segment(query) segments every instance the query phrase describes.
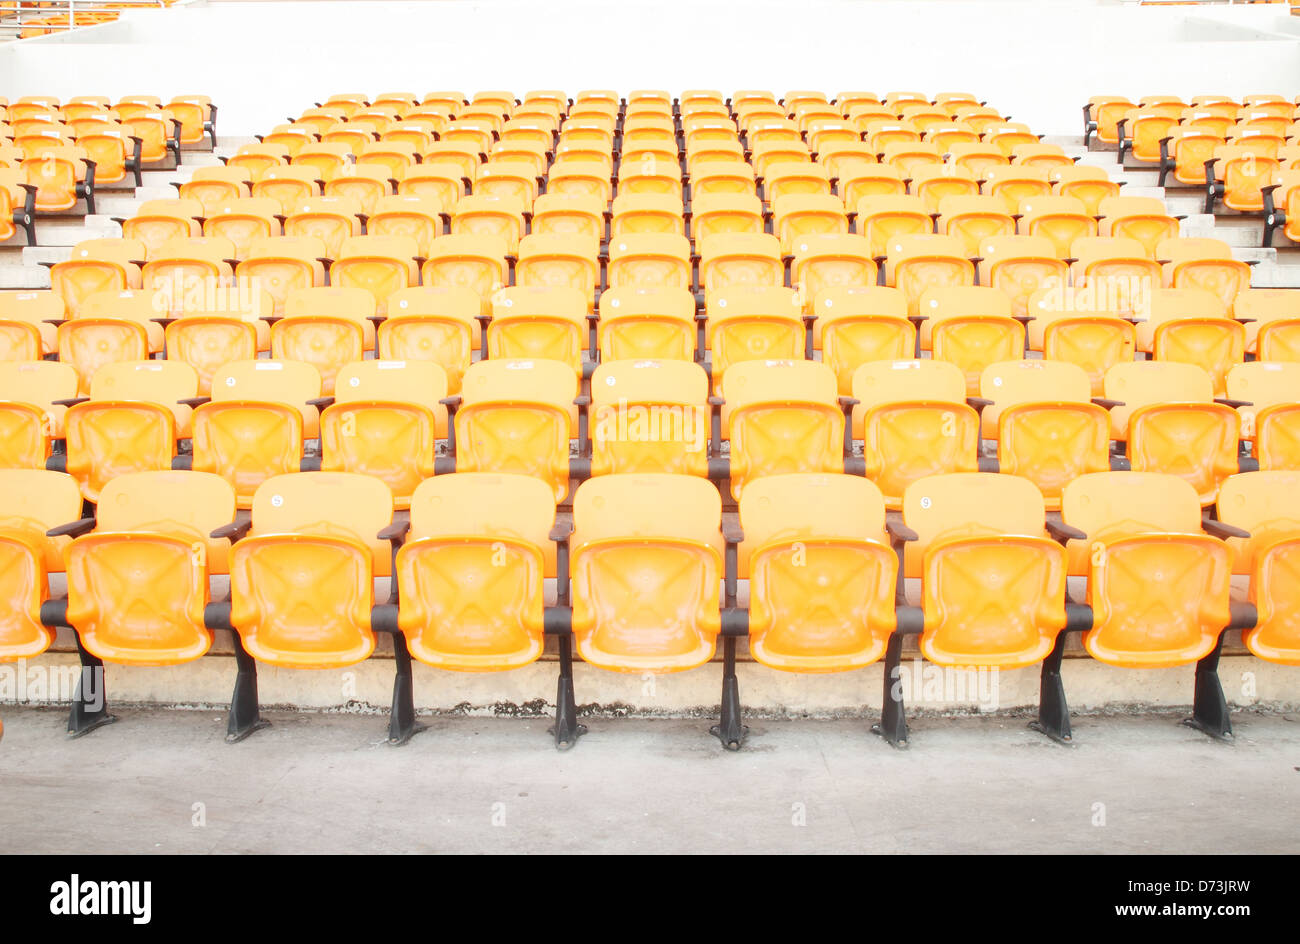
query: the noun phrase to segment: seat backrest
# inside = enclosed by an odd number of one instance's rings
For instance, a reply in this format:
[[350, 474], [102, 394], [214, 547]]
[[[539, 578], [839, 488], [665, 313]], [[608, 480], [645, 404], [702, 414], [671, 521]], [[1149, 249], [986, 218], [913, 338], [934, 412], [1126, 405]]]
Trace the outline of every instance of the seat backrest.
[[229, 545], [226, 540], [211, 538], [212, 531], [234, 520], [236, 507], [235, 495], [231, 485], [219, 475], [195, 471], [147, 471], [120, 475], [107, 482], [101, 490], [96, 508], [96, 532], [144, 532], [164, 534], [190, 541], [196, 548], [201, 545], [210, 573], [225, 573]]
[[393, 498], [389, 487], [380, 479], [364, 475], [340, 472], [307, 472], [273, 476], [259, 486], [252, 500], [252, 535], [273, 534], [298, 534], [350, 538], [370, 550], [374, 576], [388, 575], [391, 550], [387, 540], [380, 540], [375, 536], [392, 522]]

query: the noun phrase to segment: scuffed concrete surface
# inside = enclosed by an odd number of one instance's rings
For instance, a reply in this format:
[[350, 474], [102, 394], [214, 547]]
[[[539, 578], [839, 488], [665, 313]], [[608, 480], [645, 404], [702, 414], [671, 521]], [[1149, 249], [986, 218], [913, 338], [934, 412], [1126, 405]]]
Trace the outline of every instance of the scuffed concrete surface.
[[1023, 718], [915, 716], [910, 750], [897, 752], [872, 735], [861, 720], [791, 721], [751, 719], [751, 738], [739, 754], [723, 752], [703, 721], [591, 718], [591, 731], [572, 752], [558, 753], [550, 746], [546, 718], [430, 717], [428, 729], [402, 748], [388, 747], [383, 716], [270, 712], [273, 725], [238, 745], [225, 744], [222, 712], [115, 709], [120, 721], [77, 741], [66, 740], [62, 710], [5, 707], [0, 757], [0, 853], [485, 852], [855, 852], [1300, 853], [1300, 715], [1263, 712], [1235, 712], [1236, 743], [1222, 745], [1178, 724], [1181, 712], [1087, 714], [1074, 718], [1075, 746], [1062, 748], [1027, 729]]

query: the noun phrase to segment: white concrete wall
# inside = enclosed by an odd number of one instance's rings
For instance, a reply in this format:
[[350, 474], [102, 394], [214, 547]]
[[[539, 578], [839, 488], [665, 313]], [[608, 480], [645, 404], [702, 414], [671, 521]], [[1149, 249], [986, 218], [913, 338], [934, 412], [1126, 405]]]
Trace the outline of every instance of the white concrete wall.
[[210, 93], [220, 107], [223, 134], [262, 132], [331, 92], [495, 88], [682, 88], [867, 89], [970, 90], [1044, 133], [1074, 133], [1080, 107], [1090, 94], [1300, 92], [1300, 37], [1282, 5], [1144, 7], [1099, 4], [1094, 0], [826, 0], [735, 2], [716, 0], [598, 3], [587, 0], [499, 0], [372, 3], [354, 2], [199, 3], [159, 12], [130, 12], [118, 22], [64, 36], [21, 41], [0, 48], [0, 94]]

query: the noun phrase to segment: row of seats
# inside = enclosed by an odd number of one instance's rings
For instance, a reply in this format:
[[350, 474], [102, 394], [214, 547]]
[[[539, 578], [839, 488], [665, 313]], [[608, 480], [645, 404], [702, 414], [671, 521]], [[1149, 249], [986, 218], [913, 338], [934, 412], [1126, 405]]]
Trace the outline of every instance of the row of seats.
[[1205, 190], [1205, 213], [1215, 213], [1217, 206], [1232, 212], [1260, 215], [1265, 219], [1263, 246], [1271, 246], [1274, 233], [1281, 228], [1289, 238], [1300, 241], [1300, 105], [1279, 96], [1260, 95], [1239, 103], [1225, 96], [1203, 96], [1189, 104], [1168, 96], [1145, 99], [1138, 105], [1116, 96], [1095, 96], [1084, 108], [1085, 144], [1094, 132], [1099, 142], [1116, 145], [1121, 163], [1127, 156], [1159, 167], [1158, 186], [1164, 187], [1170, 177], [1179, 185]]
[[[713, 731], [731, 749], [744, 739], [735, 669], [736, 639], [747, 635], [754, 660], [777, 671], [815, 673], [856, 670], [886, 659], [881, 733], [896, 745], [907, 740], [901, 693], [891, 683], [905, 635], [917, 635], [924, 659], [955, 668], [1043, 666], [1039, 727], [1058, 741], [1072, 738], [1059, 667], [1066, 633], [1080, 629], [1089, 656], [1108, 665], [1148, 669], [1198, 664], [1194, 723], [1210, 734], [1228, 737], [1231, 723], [1215, 671], [1225, 629], [1239, 625], [1246, 649], [1265, 661], [1300, 666], [1295, 570], [1300, 554], [1300, 473], [1252, 472], [1228, 478], [1214, 518], [1204, 518], [1193, 488], [1177, 477], [1143, 472], [1101, 472], [1082, 476], [1065, 487], [1060, 516], [1048, 516], [1036, 485], [1017, 476], [964, 473], [923, 477], [907, 488], [897, 517], [872, 482], [852, 475], [795, 473], [764, 478], [747, 489], [732, 520], [708, 481], [675, 474], [616, 474], [584, 482], [574, 497], [572, 520], [557, 515], [552, 494], [536, 479], [500, 472], [460, 472], [425, 480], [400, 518], [385, 483], [365, 475], [322, 472], [277, 475], [258, 486], [249, 518], [236, 518], [235, 491], [218, 476], [189, 470], [124, 474], [108, 485], [94, 517], [81, 518], [77, 484], [57, 471], [2, 471], [1, 478], [0, 659], [31, 658], [48, 648], [59, 625], [75, 629], [84, 664], [177, 665], [199, 658], [211, 648], [214, 629], [233, 629], [239, 669], [227, 736], [234, 741], [257, 729], [256, 665], [321, 670], [355, 665], [375, 652], [377, 631], [394, 634], [397, 675], [390, 738], [397, 743], [416, 733], [409, 660], [451, 671], [511, 670], [538, 660], [548, 634], [559, 637], [561, 661], [554, 739], [567, 748], [581, 732], [573, 696], [570, 644], [588, 665], [619, 672], [675, 672], [700, 667], [725, 643], [722, 723]], [[79, 690], [68, 730], [81, 735], [111, 718]], [[67, 598], [51, 597], [48, 575], [66, 573]], [[229, 598], [213, 597], [210, 580], [228, 575]], [[1233, 596], [1232, 575], [1247, 579], [1249, 603]], [[1067, 577], [1086, 580], [1085, 593], [1067, 593]]]

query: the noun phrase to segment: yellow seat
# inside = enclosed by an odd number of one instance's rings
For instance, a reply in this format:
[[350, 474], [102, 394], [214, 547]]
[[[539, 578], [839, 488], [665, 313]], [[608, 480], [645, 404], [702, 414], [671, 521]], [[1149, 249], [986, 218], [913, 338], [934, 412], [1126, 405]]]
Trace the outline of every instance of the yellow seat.
[[573, 631], [579, 655], [590, 665], [609, 670], [638, 673], [683, 671], [703, 664], [712, 658], [721, 626], [719, 592], [723, 570], [720, 495], [708, 481], [693, 476], [630, 474], [597, 477], [584, 482], [575, 493], [571, 561], [573, 581]]
[[411, 528], [396, 557], [396, 575], [399, 592], [398, 624], [414, 659], [436, 668], [458, 671], [499, 671], [523, 667], [537, 660], [544, 650], [543, 580], [556, 574], [555, 549], [549, 537], [555, 518], [554, 499], [544, 482], [522, 475], [462, 472], [428, 479], [417, 488], [411, 500]]
[[1256, 361], [1234, 365], [1227, 373], [1226, 384], [1227, 397], [1243, 404], [1237, 408], [1241, 418], [1241, 439], [1253, 443], [1252, 454], [1258, 461], [1260, 470], [1300, 470], [1300, 363]]
[[342, 366], [335, 385], [334, 403], [320, 416], [321, 471], [352, 472], [382, 479], [391, 489], [396, 509], [406, 510], [419, 483], [433, 475], [436, 439], [447, 437], [446, 407], [439, 402], [447, 396], [447, 377], [439, 365], [425, 361], [362, 360]]
[[699, 246], [699, 285], [707, 292], [738, 286], [782, 286], [784, 282], [784, 265], [782, 259], [780, 242], [775, 235], [760, 233], [731, 233], [712, 236], [702, 241]]
[[67, 407], [56, 402], [77, 397], [78, 381], [76, 372], [70, 365], [47, 361], [0, 361], [0, 468], [42, 469], [50, 455], [53, 441], [64, 437], [64, 417]]
[[905, 576], [920, 577], [924, 625], [919, 644], [922, 657], [941, 666], [1015, 668], [1039, 663], [1051, 653], [1065, 624], [1066, 557], [1064, 548], [1045, 535], [1043, 498], [1032, 482], [1016, 476], [977, 472], [931, 476], [910, 484], [903, 496], [903, 520], [918, 538], [906, 547], [904, 558]]
[[728, 370], [723, 391], [726, 398], [721, 411], [722, 436], [730, 441], [730, 478], [733, 495], [739, 499], [748, 483], [768, 475], [798, 472], [837, 473], [844, 471], [844, 416], [838, 403], [834, 371], [822, 363], [800, 360], [753, 360], [737, 363]]
[[1071, 541], [1071, 573], [1088, 575], [1088, 601], [1093, 611], [1092, 628], [1083, 635], [1084, 646], [1094, 659], [1112, 665], [1131, 668], [1173, 667], [1197, 661], [1215, 651], [1221, 631], [1229, 624], [1230, 549], [1225, 542], [1202, 532], [1200, 504], [1192, 486], [1174, 476], [1139, 472], [1103, 472], [1078, 478], [1063, 489], [1062, 514], [1066, 523], [1087, 533], [1087, 541]]
[[1052, 185], [1052, 191], [1055, 195], [1075, 198], [1082, 202], [1088, 214], [1095, 217], [1100, 215], [1100, 208], [1102, 201], [1120, 195], [1120, 183], [1111, 180], [1105, 169], [1091, 165], [1073, 165], [1050, 168], [1049, 174]]
[[16, 360], [21, 361], [40, 359], [43, 355], [57, 352], [57, 326], [47, 322], [64, 320], [67, 308], [61, 296], [53, 291], [20, 291], [16, 292], [0, 292], [0, 361]]
[[856, 231], [869, 241], [872, 257], [881, 262], [886, 256], [892, 242], [901, 237], [911, 235], [923, 235], [932, 233], [934, 225], [930, 210], [920, 197], [900, 195], [868, 195], [856, 203]]
[[1270, 662], [1293, 666], [1300, 665], [1300, 627], [1297, 623], [1296, 589], [1300, 584], [1296, 579], [1297, 552], [1300, 548], [1300, 511], [1295, 504], [1300, 492], [1300, 474], [1295, 471], [1260, 471], [1230, 476], [1223, 484], [1217, 505], [1218, 520], [1249, 532], [1250, 538], [1228, 538], [1233, 551], [1233, 573], [1250, 576], [1248, 599], [1256, 608], [1256, 626], [1242, 631], [1242, 643], [1256, 656]]
[[1059, 289], [1068, 284], [1069, 268], [1067, 263], [1057, 256], [1052, 241], [1042, 236], [1015, 235], [988, 238], [980, 247], [979, 284], [997, 289], [1004, 293], [1011, 301], [1011, 315], [1019, 317], [1028, 315], [1029, 298], [1042, 289]]
[[896, 625], [894, 594], [898, 563], [885, 534], [885, 506], [878, 488], [856, 476], [791, 474], [767, 477], [751, 484], [739, 503], [740, 524], [745, 536], [738, 553], [739, 574], [749, 579], [749, 644], [753, 659], [773, 669], [801, 672], [834, 672], [862, 668], [881, 659]]
[[1300, 309], [1296, 308], [1300, 297], [1293, 289], [1244, 289], [1236, 296], [1232, 309], [1233, 316], [1246, 322], [1246, 350], [1256, 354], [1258, 360], [1276, 360], [1295, 361], [1300, 360], [1300, 321]]
[[585, 310], [594, 310], [596, 288], [600, 278], [599, 241], [577, 236], [553, 236], [538, 234], [531, 234], [521, 239], [515, 273], [515, 285], [523, 287], [538, 287], [571, 289], [583, 295]]
[[687, 360], [605, 360], [595, 369], [591, 385], [591, 407], [592, 475], [649, 472], [707, 476], [710, 415], [708, 403], [709, 383], [704, 368]]
[[1042, 236], [1050, 240], [1058, 258], [1071, 259], [1071, 246], [1078, 239], [1097, 236], [1097, 222], [1088, 211], [1083, 201], [1071, 196], [1049, 196], [1045, 197], [1027, 197], [1022, 200], [1019, 207], [1018, 232], [1023, 235]]
[[1131, 361], [1137, 346], [1135, 325], [1130, 321], [1131, 313], [1112, 307], [1116, 302], [1107, 302], [1099, 311], [1095, 305], [1096, 298], [1083, 292], [1076, 296], [1058, 286], [1035, 291], [1025, 302], [1028, 316], [1027, 342], [1030, 350], [1041, 352], [1046, 359], [1070, 362], [1083, 368], [1089, 377], [1093, 396], [1102, 395], [1104, 373], [1114, 364]]
[[1211, 378], [1203, 369], [1191, 364], [1146, 361], [1115, 364], [1105, 373], [1104, 397], [1124, 404], [1111, 409], [1111, 437], [1118, 441], [1127, 440], [1127, 454], [1134, 471], [1160, 472], [1181, 477], [1194, 486], [1203, 505], [1212, 505], [1222, 480], [1238, 471], [1238, 445], [1241, 418], [1232, 407], [1214, 401]]
[[1205, 238], [1175, 238], [1161, 241], [1156, 247], [1156, 259], [1163, 263], [1165, 288], [1196, 288], [1214, 293], [1229, 310], [1237, 294], [1250, 287], [1251, 277], [1249, 264], [1233, 258], [1231, 248], [1221, 240]]
[[621, 236], [610, 241], [607, 279], [609, 288], [632, 287], [653, 287], [690, 290], [693, 286], [690, 244], [684, 236], [660, 233], [635, 233]]
[[637, 287], [608, 288], [600, 297], [597, 336], [602, 359], [615, 360], [640, 359], [664, 359], [693, 360], [696, 345], [695, 298], [686, 288]]
[[946, 286], [927, 290], [919, 300], [918, 311], [926, 319], [921, 323], [919, 340], [921, 351], [931, 351], [934, 359], [953, 363], [962, 370], [968, 395], [978, 395], [981, 373], [989, 364], [1021, 357], [1025, 349], [1025, 328], [1012, 314], [1011, 300], [999, 289], [980, 286]]
[[921, 298], [929, 289], [975, 285], [975, 265], [967, 255], [963, 241], [956, 236], [936, 235], [908, 235], [893, 238], [889, 241], [885, 269], [885, 280], [887, 285], [898, 288], [908, 299], [909, 315], [920, 315]]
[[429, 256], [421, 268], [421, 284], [427, 287], [466, 288], [475, 292], [480, 299], [482, 314], [490, 314], [490, 296], [508, 282], [508, 267], [506, 256], [509, 250], [505, 241], [497, 237], [453, 233], [436, 239]]
[[458, 471], [490, 471], [530, 475], [545, 481], [552, 489], [557, 503], [568, 494], [570, 441], [578, 436], [578, 413], [574, 401], [579, 392], [579, 377], [567, 363], [544, 360], [491, 359], [473, 363], [464, 375], [460, 406], [454, 417], [456, 467]]
[[1148, 197], [1129, 197], [1111, 196], [1101, 200], [1096, 211], [1099, 216], [1098, 235], [1130, 237], [1141, 242], [1150, 258], [1157, 258], [1157, 247], [1162, 240], [1179, 237], [1179, 221], [1168, 213], [1162, 200]]
[[1104, 407], [1091, 402], [1091, 385], [1087, 372], [1069, 362], [1033, 359], [1005, 361], [989, 365], [981, 375], [980, 396], [989, 401], [981, 413], [983, 438], [996, 440], [999, 471], [1029, 479], [1040, 488], [1048, 511], [1059, 511], [1062, 488], [1079, 475], [1109, 470], [1110, 422]]
[[229, 362], [254, 358], [261, 352], [270, 350], [270, 325], [264, 319], [274, 312], [274, 301], [268, 292], [254, 292], [249, 282], [198, 295], [191, 302], [187, 299], [165, 330], [165, 345], [169, 359], [185, 362], [195, 369], [199, 378], [199, 395], [209, 396], [215, 371]]
[[1016, 221], [1007, 210], [1003, 201], [993, 196], [947, 196], [940, 199], [936, 227], [939, 233], [958, 237], [963, 241], [966, 254], [972, 258], [978, 257], [982, 243], [988, 238], [1015, 234]]
[[247, 167], [232, 166], [200, 167], [195, 169], [191, 178], [179, 186], [179, 197], [197, 200], [204, 206], [205, 211], [219, 203], [251, 195], [252, 173]]
[[227, 363], [215, 372], [209, 402], [198, 405], [193, 414], [192, 469], [218, 475], [233, 487], [239, 508], [249, 508], [257, 488], [270, 477], [300, 471], [305, 440], [319, 438], [319, 408], [311, 403], [321, 395], [320, 373], [308, 362], [252, 359]]
[[71, 259], [55, 264], [50, 271], [51, 289], [62, 298], [69, 316], [75, 316], [86, 297], [99, 292], [142, 288], [141, 265], [146, 257], [146, 247], [141, 241], [133, 239], [107, 238], [81, 241], [74, 246]]
[[121, 475], [105, 485], [97, 506], [95, 528], [74, 540], [66, 551], [68, 590], [67, 618], [87, 652], [105, 661], [130, 665], [178, 665], [198, 659], [209, 650], [214, 635], [205, 625], [204, 612], [209, 600], [209, 576], [226, 574], [228, 553], [225, 542], [210, 538], [211, 532], [234, 518], [234, 490], [218, 476], [192, 471], [154, 471]]
[[199, 219], [212, 213], [199, 200], [191, 198], [145, 200], [132, 217], [121, 222], [123, 238], [136, 239], [144, 244], [147, 258], [171, 240], [202, 235]]
[[545, 359], [566, 362], [580, 375], [589, 343], [587, 317], [590, 294], [579, 288], [563, 286], [516, 286], [502, 289], [493, 296], [492, 319], [487, 332], [487, 356], [491, 358], [522, 358]]
[[346, 473], [309, 472], [271, 477], [254, 493], [250, 533], [234, 543], [230, 551], [231, 621], [246, 651], [260, 662], [291, 668], [342, 668], [364, 660], [374, 651], [375, 641], [371, 623], [375, 579], [390, 576], [390, 547], [376, 536], [391, 523], [393, 508], [386, 484], [376, 478]]
[[40, 619], [41, 605], [51, 597], [48, 575], [64, 572], [63, 553], [69, 541], [69, 537], [48, 537], [46, 531], [80, 519], [82, 500], [76, 481], [67, 474], [35, 469], [2, 469], [0, 473], [0, 598], [5, 603], [0, 609], [0, 663], [37, 657], [54, 641], [55, 631], [45, 626]]
[[916, 345], [916, 329], [907, 317], [907, 300], [897, 289], [877, 286], [830, 288], [818, 293], [814, 301], [815, 320], [812, 325], [814, 349], [822, 351], [822, 361], [836, 372], [839, 395], [850, 396], [854, 372], [862, 365], [871, 361], [896, 360], [913, 356]]
[[399, 290], [388, 297], [388, 315], [380, 324], [377, 334], [377, 356], [385, 360], [430, 361], [441, 366], [446, 374], [449, 393], [459, 393], [461, 379], [479, 345], [477, 317], [481, 312], [481, 300], [473, 290], [457, 286], [422, 286]]

